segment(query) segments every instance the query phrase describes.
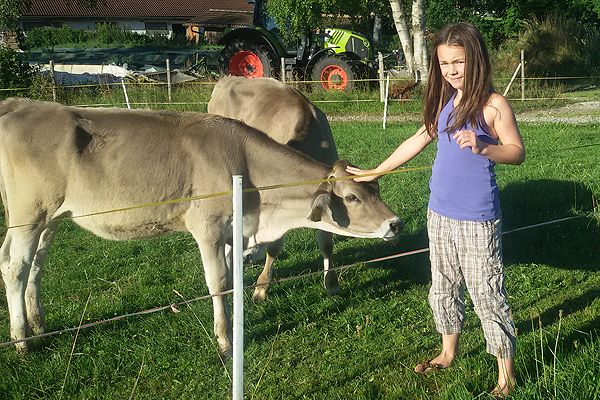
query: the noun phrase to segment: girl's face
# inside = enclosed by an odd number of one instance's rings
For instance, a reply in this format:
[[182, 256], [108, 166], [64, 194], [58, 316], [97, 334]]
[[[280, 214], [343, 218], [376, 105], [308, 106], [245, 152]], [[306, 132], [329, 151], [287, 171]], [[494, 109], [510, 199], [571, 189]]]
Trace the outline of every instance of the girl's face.
[[437, 47], [437, 56], [438, 56], [441, 73], [445, 80], [455, 89], [462, 91], [464, 87], [465, 57], [465, 49], [461, 46], [452, 46], [443, 44]]

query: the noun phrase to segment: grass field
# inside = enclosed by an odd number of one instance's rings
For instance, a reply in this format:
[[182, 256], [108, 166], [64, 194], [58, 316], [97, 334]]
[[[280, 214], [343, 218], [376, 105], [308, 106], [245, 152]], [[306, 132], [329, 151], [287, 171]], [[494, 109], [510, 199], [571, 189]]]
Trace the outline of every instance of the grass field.
[[[250, 399], [485, 399], [496, 378], [495, 359], [486, 353], [482, 331], [472, 308], [468, 309], [460, 353], [452, 369], [422, 377], [412, 373], [413, 365], [435, 354], [439, 344], [427, 301], [429, 278], [427, 253], [370, 264], [360, 263], [374, 258], [426, 247], [425, 216], [428, 193], [429, 170], [392, 174], [381, 179], [382, 196], [406, 223], [405, 233], [395, 243], [337, 237], [334, 250], [335, 265], [360, 264], [340, 274], [341, 294], [330, 298], [325, 293], [320, 275], [273, 285], [266, 303], [252, 303], [251, 291], [245, 292], [245, 394]], [[512, 399], [600, 399], [600, 237], [598, 201], [600, 197], [600, 124], [520, 124], [529, 155], [523, 166], [497, 166], [506, 231], [574, 215], [580, 218], [508, 234], [504, 238], [507, 287], [518, 332], [516, 367], [519, 386]], [[230, 399], [231, 361], [221, 363], [212, 334], [212, 309], [209, 301], [199, 301], [179, 309], [179, 314], [166, 311], [39, 340], [36, 351], [19, 357], [11, 347], [0, 348], [0, 399]], [[197, 246], [189, 235], [175, 235], [148, 241], [112, 242], [100, 240], [70, 223], [63, 223], [47, 262], [42, 287], [49, 331], [190, 299], [207, 294]], [[362, 167], [372, 167], [388, 155], [398, 143], [416, 130], [417, 122], [393, 122], [383, 131], [379, 122], [336, 122], [332, 124], [340, 156]], [[322, 268], [314, 233], [308, 230], [291, 231], [276, 269], [276, 277], [295, 276]], [[0, 298], [0, 339], [8, 340], [8, 316], [3, 292]], [[434, 156], [434, 145], [410, 163], [410, 166], [430, 166]], [[253, 284], [261, 267], [252, 265], [245, 270], [245, 284]]]

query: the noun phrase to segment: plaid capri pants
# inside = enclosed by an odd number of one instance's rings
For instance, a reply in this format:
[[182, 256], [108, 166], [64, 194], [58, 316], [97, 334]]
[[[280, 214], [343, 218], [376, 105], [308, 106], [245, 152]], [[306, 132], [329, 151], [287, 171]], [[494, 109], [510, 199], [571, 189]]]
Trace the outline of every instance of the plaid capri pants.
[[442, 334], [452, 334], [461, 332], [464, 320], [464, 290], [465, 284], [473, 303], [474, 309], [481, 322], [486, 342], [486, 349], [488, 353], [501, 358], [514, 358], [516, 338], [516, 334], [504, 285], [501, 236], [501, 220], [479, 221], [465, 221], [448, 218], [429, 210], [427, 223], [429, 236], [432, 283], [429, 294], [429, 302], [432, 309], [437, 331]]

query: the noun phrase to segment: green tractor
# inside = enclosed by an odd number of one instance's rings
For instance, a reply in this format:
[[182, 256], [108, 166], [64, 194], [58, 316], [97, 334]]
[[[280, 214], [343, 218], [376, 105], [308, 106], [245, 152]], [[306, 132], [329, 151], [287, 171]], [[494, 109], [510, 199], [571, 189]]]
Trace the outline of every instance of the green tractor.
[[[219, 43], [224, 45], [219, 61], [221, 71], [227, 74], [251, 78], [260, 77], [280, 77], [283, 72], [286, 79], [311, 80], [317, 82], [323, 89], [350, 90], [355, 86], [358, 79], [375, 77], [376, 66], [373, 61], [373, 47], [369, 39], [352, 31], [330, 27], [321, 32], [311, 32], [304, 35], [294, 43], [285, 43], [280, 36], [278, 28], [266, 10], [266, 4], [261, 0], [255, 0], [254, 5], [253, 27], [234, 29], [223, 36]], [[285, 65], [282, 69], [282, 59]]]

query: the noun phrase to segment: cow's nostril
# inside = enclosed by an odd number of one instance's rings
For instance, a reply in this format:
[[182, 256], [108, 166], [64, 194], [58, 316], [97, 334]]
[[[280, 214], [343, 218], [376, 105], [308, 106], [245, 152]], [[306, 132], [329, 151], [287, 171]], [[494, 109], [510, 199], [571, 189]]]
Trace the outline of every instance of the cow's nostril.
[[402, 231], [404, 227], [404, 223], [402, 220], [398, 219], [390, 223], [390, 228], [393, 232], [397, 234], [401, 232]]

